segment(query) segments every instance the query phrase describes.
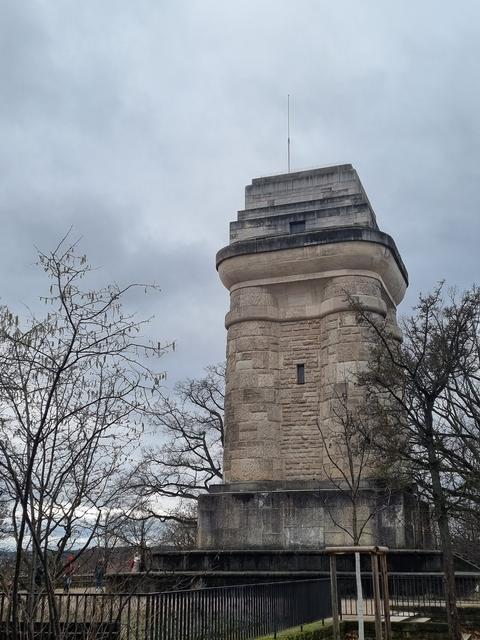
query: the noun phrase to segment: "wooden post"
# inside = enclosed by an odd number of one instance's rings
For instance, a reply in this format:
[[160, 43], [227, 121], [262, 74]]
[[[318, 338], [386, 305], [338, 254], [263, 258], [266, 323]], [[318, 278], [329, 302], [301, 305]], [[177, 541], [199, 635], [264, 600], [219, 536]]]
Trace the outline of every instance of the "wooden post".
[[333, 636], [334, 640], [340, 640], [340, 629], [339, 620], [338, 599], [337, 578], [336, 565], [336, 555], [331, 553], [330, 558], [330, 571], [331, 593], [332, 608], [333, 626]]
[[375, 552], [371, 554], [372, 574], [374, 601], [375, 623], [375, 634], [376, 640], [382, 640], [381, 608], [380, 590], [378, 556]]
[[392, 634], [390, 614], [390, 609], [389, 590], [388, 579], [387, 558], [385, 553], [380, 556], [380, 564], [382, 577], [383, 589], [384, 610], [385, 624], [385, 636], [386, 640], [392, 640]]

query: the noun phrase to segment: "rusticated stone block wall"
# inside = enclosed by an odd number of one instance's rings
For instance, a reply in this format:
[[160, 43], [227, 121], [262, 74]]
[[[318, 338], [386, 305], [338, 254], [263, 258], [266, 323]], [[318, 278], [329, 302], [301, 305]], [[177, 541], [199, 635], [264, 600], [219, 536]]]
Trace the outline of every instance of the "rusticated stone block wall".
[[[369, 358], [370, 340], [368, 330], [360, 325], [347, 298], [347, 293], [365, 301], [383, 318], [388, 314], [388, 299], [378, 278], [358, 273], [327, 278], [310, 279], [306, 282], [289, 282], [239, 288], [231, 293], [231, 308], [227, 318], [228, 325], [225, 472], [225, 481], [284, 480], [319, 480], [342, 475], [329, 461], [325, 453], [322, 435], [338, 449], [339, 399], [347, 384], [349, 397], [359, 393], [354, 384], [355, 375]], [[297, 364], [303, 364], [305, 369], [305, 384], [297, 384]], [[335, 451], [336, 460], [347, 464], [344, 450]], [[391, 324], [395, 323], [395, 312], [389, 315]]]
[[[282, 430], [282, 450], [284, 461], [284, 479], [303, 480], [318, 479], [322, 477], [322, 445], [317, 423], [319, 406], [319, 391], [321, 387], [321, 319], [315, 319], [280, 323], [280, 361], [282, 365], [280, 371]], [[297, 384], [296, 372], [297, 364], [305, 364], [305, 384]]]
[[273, 478], [278, 474], [281, 457], [281, 415], [279, 411], [278, 364], [279, 338], [279, 326], [276, 322], [262, 318], [262, 310], [275, 305], [275, 300], [266, 290], [259, 287], [253, 287], [231, 295], [231, 313], [239, 313], [242, 308], [251, 316], [258, 318], [235, 323], [229, 328], [227, 352], [227, 385], [225, 422], [229, 425], [226, 433], [224, 463], [224, 474], [225, 478], [254, 479]]

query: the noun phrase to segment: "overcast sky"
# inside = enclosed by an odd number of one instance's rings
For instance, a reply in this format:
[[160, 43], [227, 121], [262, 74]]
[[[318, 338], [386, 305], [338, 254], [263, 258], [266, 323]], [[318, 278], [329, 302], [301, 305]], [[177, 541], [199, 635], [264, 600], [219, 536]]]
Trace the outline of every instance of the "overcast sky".
[[177, 340], [177, 351], [164, 359], [170, 385], [182, 377], [199, 375], [204, 365], [224, 358], [225, 345], [224, 316], [229, 302], [215, 271], [215, 252], [228, 242], [228, 223], [243, 206], [244, 187], [253, 177], [286, 171], [286, 95], [292, 94], [292, 171], [343, 162], [355, 165], [374, 207], [380, 227], [394, 237], [410, 275], [410, 287], [402, 310], [406, 313], [420, 290], [429, 290], [439, 278], [464, 288], [479, 280], [480, 190], [480, 3], [476, 0], [448, 1], [287, 0], [0, 0], [0, 203], [2, 222], [0, 237], [0, 301], [15, 306], [31, 303], [40, 292], [42, 276], [34, 271], [35, 245], [49, 250], [72, 224], [101, 281], [155, 281], [162, 287], [161, 295], [133, 301], [144, 314], [155, 314], [153, 332], [164, 340]]

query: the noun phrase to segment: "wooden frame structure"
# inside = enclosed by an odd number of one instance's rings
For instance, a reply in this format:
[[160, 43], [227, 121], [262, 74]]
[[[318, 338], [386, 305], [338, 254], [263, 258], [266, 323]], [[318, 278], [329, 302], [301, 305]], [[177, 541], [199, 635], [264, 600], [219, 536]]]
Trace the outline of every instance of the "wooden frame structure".
[[[392, 640], [387, 563], [388, 547], [370, 546], [346, 546], [344, 547], [328, 547], [324, 550], [330, 557], [330, 571], [332, 602], [334, 640], [340, 640], [339, 609], [336, 559], [338, 555], [355, 554], [368, 554], [371, 559], [373, 592], [375, 619], [375, 640]], [[382, 599], [383, 601], [383, 626], [382, 623]], [[363, 634], [363, 620], [362, 622], [362, 636]]]

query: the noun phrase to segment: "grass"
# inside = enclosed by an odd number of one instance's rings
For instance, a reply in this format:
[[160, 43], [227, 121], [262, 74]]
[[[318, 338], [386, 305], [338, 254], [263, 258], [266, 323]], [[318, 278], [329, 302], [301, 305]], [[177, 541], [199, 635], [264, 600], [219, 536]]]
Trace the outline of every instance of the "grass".
[[[303, 624], [303, 631], [300, 626], [295, 627], [278, 632], [276, 638], [280, 639], [283, 638], [288, 638], [294, 636], [303, 632], [310, 632], [322, 629], [323, 628], [327, 628], [332, 626], [331, 620], [322, 625], [322, 621], [318, 621], [313, 623]], [[271, 634], [257, 638], [256, 640], [272, 640], [275, 636], [272, 634]], [[301, 638], [301, 635], [298, 636]]]

